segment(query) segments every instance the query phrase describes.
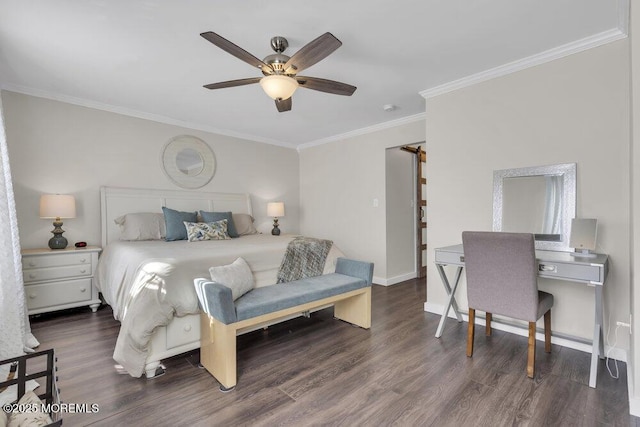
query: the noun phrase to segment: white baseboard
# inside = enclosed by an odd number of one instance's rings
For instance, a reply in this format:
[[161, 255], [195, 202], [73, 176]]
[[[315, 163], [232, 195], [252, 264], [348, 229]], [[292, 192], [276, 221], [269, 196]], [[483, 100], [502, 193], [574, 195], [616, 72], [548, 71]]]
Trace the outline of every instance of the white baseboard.
[[[592, 342], [576, 337], [566, 335], [562, 336], [556, 336], [552, 335], [551, 342], [561, 346], [585, 352], [591, 354], [592, 352]], [[513, 324], [508, 324], [500, 321], [500, 319], [493, 319], [492, 324], [493, 328], [522, 336], [528, 336], [528, 330], [525, 326], [521, 326]], [[609, 347], [605, 345], [605, 352], [610, 359], [614, 359], [623, 362], [627, 363], [627, 354], [626, 350], [615, 347]], [[424, 307], [424, 311], [440, 315], [444, 312], [444, 305], [425, 302]], [[476, 316], [475, 324], [485, 326], [485, 319]], [[535, 338], [539, 341], [544, 341], [544, 333], [537, 333]], [[448, 318], [457, 319], [451, 308], [450, 308]], [[463, 321], [468, 322], [468, 315], [462, 312]]]
[[637, 416], [635, 417], [640, 417], [640, 398], [633, 397], [634, 393], [634, 389], [633, 370], [627, 366], [627, 379], [628, 383], [629, 403], [629, 409], [630, 415]]
[[407, 280], [413, 279], [417, 277], [417, 273], [413, 272], [389, 278], [382, 278], [374, 276], [372, 280], [374, 284], [385, 286], [389, 286], [397, 284]]
[[637, 417], [640, 417], [640, 399], [634, 398], [629, 398], [629, 403], [630, 415]]

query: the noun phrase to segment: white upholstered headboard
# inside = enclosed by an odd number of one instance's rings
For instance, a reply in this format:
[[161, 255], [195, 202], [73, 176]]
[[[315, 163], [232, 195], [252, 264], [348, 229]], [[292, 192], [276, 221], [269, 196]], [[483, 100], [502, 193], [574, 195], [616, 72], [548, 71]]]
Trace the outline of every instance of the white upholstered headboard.
[[235, 213], [246, 213], [252, 215], [252, 210], [250, 196], [245, 193], [223, 193], [170, 190], [120, 188], [112, 187], [101, 187], [101, 213], [102, 247], [106, 246], [110, 241], [118, 240], [120, 232], [117, 224], [115, 224], [114, 219], [127, 213], [150, 212], [156, 212], [161, 213], [163, 206], [182, 211], [231, 211]]

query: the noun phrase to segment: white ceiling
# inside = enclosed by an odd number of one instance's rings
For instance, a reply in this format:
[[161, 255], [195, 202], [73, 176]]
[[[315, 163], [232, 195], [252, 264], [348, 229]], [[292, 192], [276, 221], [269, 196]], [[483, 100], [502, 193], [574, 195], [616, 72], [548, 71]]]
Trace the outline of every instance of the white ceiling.
[[[0, 84], [6, 89], [191, 127], [286, 146], [310, 145], [387, 122], [408, 120], [424, 113], [424, 99], [419, 92], [436, 93], [452, 82], [509, 64], [527, 64], [527, 58], [545, 58], [619, 38], [626, 32], [627, 0], [326, 0], [322, 1], [240, 0], [129, 1], [121, 0], [0, 0]], [[271, 54], [270, 39], [277, 34], [286, 37], [291, 45], [285, 53], [290, 55], [327, 30], [344, 43], [338, 50], [302, 74], [345, 82], [359, 87], [352, 97], [344, 97], [300, 88], [294, 95], [291, 112], [278, 113], [272, 100], [265, 95], [258, 84], [211, 91], [201, 86], [213, 82], [260, 76], [258, 70], [219, 49], [198, 35], [206, 30], [216, 32], [259, 58]], [[398, 106], [393, 112], [382, 111], [385, 103]]]

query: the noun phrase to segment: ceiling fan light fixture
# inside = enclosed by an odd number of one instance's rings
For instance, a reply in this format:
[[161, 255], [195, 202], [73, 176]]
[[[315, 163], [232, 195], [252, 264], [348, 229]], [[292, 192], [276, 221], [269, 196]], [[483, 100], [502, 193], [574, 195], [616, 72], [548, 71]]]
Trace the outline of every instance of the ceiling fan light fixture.
[[268, 56], [261, 60], [248, 52], [217, 34], [211, 31], [201, 33], [201, 36], [214, 45], [250, 65], [261, 69], [264, 77], [257, 77], [232, 80], [204, 85], [205, 89], [220, 89], [259, 83], [267, 95], [275, 101], [275, 105], [279, 113], [290, 111], [292, 107], [292, 96], [299, 86], [304, 88], [331, 94], [346, 96], [350, 96], [358, 89], [354, 86], [339, 82], [320, 78], [298, 76], [298, 73], [322, 60], [340, 47], [342, 43], [328, 31], [305, 45], [291, 56], [283, 54], [289, 44], [284, 37], [274, 37], [271, 42], [271, 46], [276, 53]]
[[268, 96], [275, 100], [280, 99], [284, 100], [290, 98], [299, 86], [298, 82], [294, 78], [283, 75], [271, 75], [263, 77], [259, 82], [262, 88]]

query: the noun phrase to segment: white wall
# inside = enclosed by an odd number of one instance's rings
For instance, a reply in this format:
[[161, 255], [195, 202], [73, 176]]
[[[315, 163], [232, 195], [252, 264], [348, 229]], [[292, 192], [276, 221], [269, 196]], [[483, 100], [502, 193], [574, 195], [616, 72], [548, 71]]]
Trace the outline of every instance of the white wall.
[[[492, 174], [493, 170], [564, 163], [577, 163], [577, 216], [598, 218], [598, 252], [610, 253], [610, 270], [604, 291], [605, 309], [605, 332], [609, 322], [628, 321], [630, 292], [629, 143], [629, 71], [628, 40], [625, 39], [427, 100], [426, 150], [429, 161], [427, 171], [427, 215], [429, 220], [427, 276], [429, 303], [444, 306], [445, 294], [433, 265], [434, 248], [460, 243], [462, 230], [492, 230]], [[591, 339], [593, 332], [593, 289], [580, 284], [540, 279], [540, 288], [554, 293], [555, 303], [552, 318], [552, 332]], [[467, 309], [464, 282], [458, 294], [461, 309]], [[619, 333], [617, 347], [628, 349], [628, 335]]]
[[632, 328], [634, 332], [631, 347], [630, 361], [628, 365], [629, 377], [630, 400], [629, 404], [631, 415], [640, 416], [640, 332], [640, 281], [640, 231], [640, 86], [640, 7], [637, 2], [631, 2], [630, 27], [630, 44], [632, 95], [632, 137], [631, 142], [632, 152], [630, 157], [631, 171], [631, 187], [630, 195], [632, 203], [631, 210], [631, 224], [632, 232], [630, 237], [631, 245], [631, 293], [630, 304], [633, 315]]
[[388, 279], [393, 282], [405, 280], [416, 276], [415, 241], [415, 212], [414, 201], [416, 193], [415, 172], [415, 154], [402, 150], [398, 147], [386, 149], [386, 163], [385, 167], [386, 175], [386, 247], [391, 249], [387, 250], [386, 258]]
[[[331, 239], [350, 257], [374, 262], [374, 276], [376, 283], [385, 283], [389, 277], [387, 271], [387, 251], [395, 249], [386, 247], [385, 148], [424, 141], [424, 120], [417, 120], [403, 125], [300, 150], [301, 230], [303, 234]], [[373, 199], [378, 199], [378, 207], [373, 207]]]
[[251, 194], [256, 224], [261, 232], [270, 232], [272, 220], [266, 216], [266, 202], [276, 200], [285, 201], [286, 215], [280, 221], [283, 232], [299, 232], [299, 166], [298, 153], [294, 150], [160, 123], [25, 95], [3, 91], [2, 95], [6, 124], [10, 159], [16, 200], [21, 243], [23, 248], [46, 247], [53, 228], [51, 221], [38, 218], [39, 195], [45, 193], [66, 193], [76, 195], [77, 218], [64, 220], [65, 235], [70, 243], [82, 240], [95, 245], [100, 245], [100, 207], [99, 186], [108, 186], [163, 189], [180, 189], [163, 174], [160, 163], [160, 152], [166, 142], [176, 135], [193, 135], [205, 141], [212, 149], [216, 157], [217, 167], [214, 177], [201, 191], [242, 192]]

